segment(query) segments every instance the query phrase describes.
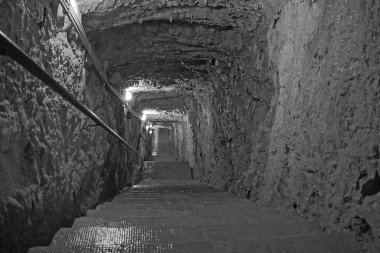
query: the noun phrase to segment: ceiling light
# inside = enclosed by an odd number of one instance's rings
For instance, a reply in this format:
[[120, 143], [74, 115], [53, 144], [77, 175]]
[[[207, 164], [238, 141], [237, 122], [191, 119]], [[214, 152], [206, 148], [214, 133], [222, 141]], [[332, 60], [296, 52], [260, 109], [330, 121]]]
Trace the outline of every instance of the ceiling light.
[[162, 114], [163, 113], [156, 110], [148, 109], [145, 110], [143, 110], [143, 114], [156, 115]]
[[132, 99], [132, 93], [128, 91], [126, 91], [125, 94], [125, 98], [128, 102], [129, 101]]

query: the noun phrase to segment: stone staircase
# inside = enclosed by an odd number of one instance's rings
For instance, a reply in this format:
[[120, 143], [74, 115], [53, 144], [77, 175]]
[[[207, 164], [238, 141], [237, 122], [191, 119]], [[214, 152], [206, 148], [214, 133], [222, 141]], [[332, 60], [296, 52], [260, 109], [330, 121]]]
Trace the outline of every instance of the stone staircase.
[[[273, 208], [261, 207], [244, 199], [237, 198], [230, 194], [218, 191], [207, 185], [189, 180], [189, 172], [184, 173], [182, 179], [176, 171], [176, 179], [146, 179], [136, 185], [132, 189], [122, 192], [111, 201], [98, 206], [95, 210], [89, 210], [86, 217], [77, 218], [71, 228], [63, 228], [58, 231], [48, 247], [37, 247], [29, 249], [29, 253], [42, 252], [179, 252], [242, 252], [265, 253], [357, 253], [361, 251], [354, 239], [348, 234], [339, 233], [331, 234], [323, 233], [315, 221], [298, 220], [293, 213], [285, 213]], [[162, 165], [155, 167], [161, 170], [166, 170]], [[186, 167], [182, 164], [178, 164], [180, 169]], [[152, 173], [156, 175], [165, 173]]]
[[143, 174], [143, 178], [148, 179], [176, 179], [183, 180], [192, 179], [192, 172], [189, 166], [188, 162], [163, 161], [145, 161], [144, 164]]

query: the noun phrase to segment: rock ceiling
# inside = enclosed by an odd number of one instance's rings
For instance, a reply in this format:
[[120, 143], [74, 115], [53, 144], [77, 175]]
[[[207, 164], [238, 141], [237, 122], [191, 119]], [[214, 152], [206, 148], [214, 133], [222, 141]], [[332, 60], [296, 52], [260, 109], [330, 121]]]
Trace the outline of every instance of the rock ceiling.
[[[122, 87], [127, 87], [142, 80], [148, 81], [154, 86], [159, 87], [178, 84], [177, 86], [183, 88], [184, 84], [195, 80], [201, 83], [209, 78], [206, 71], [207, 67], [216, 62], [229, 65], [244, 47], [243, 36], [254, 36], [257, 28], [266, 24], [266, 12], [260, 4], [263, 1], [223, 0], [157, 0], [153, 1], [143, 0], [78, 0], [79, 7], [82, 13], [82, 21], [91, 42], [99, 58], [108, 64], [111, 76], [116, 74], [122, 81], [118, 84]], [[181, 105], [181, 99], [172, 98], [174, 107]], [[151, 101], [156, 109], [159, 105], [158, 99], [153, 96]], [[169, 103], [162, 103], [164, 110], [168, 109]], [[147, 103], [149, 99], [145, 98], [143, 103]]]

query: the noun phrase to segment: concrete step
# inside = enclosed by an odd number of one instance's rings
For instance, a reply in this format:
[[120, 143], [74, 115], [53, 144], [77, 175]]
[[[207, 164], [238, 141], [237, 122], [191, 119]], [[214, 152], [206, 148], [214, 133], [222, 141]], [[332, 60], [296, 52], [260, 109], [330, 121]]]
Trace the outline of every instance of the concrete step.
[[[160, 226], [160, 227], [183, 226], [190, 226], [213, 225], [221, 225], [244, 224], [248, 224], [247, 220], [241, 216], [214, 216], [212, 217], [197, 217], [193, 218], [187, 217], [139, 217], [113, 218], [105, 219], [107, 218], [89, 217], [82, 217], [75, 219], [75, 220], [72, 226], [74, 228], [96, 226], [116, 227], [116, 224], [122, 223], [124, 227], [129, 225], [134, 226], [151, 226], [155, 227]], [[284, 221], [282, 220], [278, 220], [277, 222]]]
[[179, 243], [154, 243], [146, 244], [142, 243], [122, 244], [105, 244], [99, 243], [95, 245], [56, 246], [44, 247], [36, 247], [29, 250], [28, 253], [57, 253], [70, 252], [75, 253], [110, 252], [134, 252], [139, 253], [148, 252], [167, 253], [165, 252], [197, 253], [246, 253], [250, 252], [255, 253], [358, 253], [362, 252], [352, 237], [346, 234], [318, 234], [320, 235], [282, 237], [251, 240], [236, 240], [212, 242], [210, 241], [198, 241]]
[[184, 219], [197, 220], [195, 219], [204, 220], [211, 220], [216, 219], [221, 221], [219, 222], [224, 222], [224, 220], [235, 219], [243, 219], [248, 222], [253, 223], [258, 220], [265, 222], [297, 221], [297, 218], [292, 215], [289, 215], [285, 213], [274, 214], [266, 213], [251, 213], [247, 216], [245, 212], [239, 213], [234, 213], [232, 216], [230, 213], [224, 214], [226, 213], [208, 213], [201, 215], [197, 215], [196, 213], [180, 212], [170, 212], [163, 210], [159, 211], [146, 211], [142, 212], [136, 211], [133, 213], [129, 212], [130, 216], [127, 215], [119, 216], [117, 214], [105, 215], [92, 211], [88, 211], [88, 216], [82, 218], [113, 220], [118, 219], [125, 220], [132, 219], [130, 220], [143, 219], [149, 219], [153, 218], [166, 220], [167, 219], [183, 220]]
[[248, 221], [244, 216], [214, 216], [210, 217], [196, 217], [192, 218], [188, 217], [166, 217], [162, 218], [154, 217], [115, 218], [107, 219], [103, 218], [85, 217], [77, 218], [72, 225], [73, 228], [88, 227], [94, 226], [98, 227], [119, 228], [127, 228], [133, 226], [167, 227], [181, 226], [192, 227], [227, 225], [245, 225], [249, 224], [253, 227], [260, 227], [281, 224], [291, 226], [293, 225], [305, 230], [305, 231], [318, 232], [320, 231], [318, 224], [314, 221], [296, 221], [292, 219], [285, 220], [281, 218], [277, 219], [272, 219], [268, 221], [262, 220], [254, 220]]
[[[203, 213], [204, 212], [233, 212], [240, 213], [238, 212], [259, 213], [275, 213], [284, 212], [284, 210], [272, 207], [262, 207], [256, 204], [249, 202], [245, 201], [227, 200], [228, 201], [216, 203], [218, 202], [209, 203], [209, 201], [199, 202], [187, 202], [185, 201], [181, 203], [177, 202], [163, 201], [152, 203], [123, 203], [114, 201], [110, 202], [106, 202], [96, 207], [94, 211], [107, 211], [111, 210], [114, 212], [118, 212], [138, 210], [165, 210], [197, 212]], [[289, 214], [290, 213], [296, 214], [293, 210], [289, 210]]]
[[184, 210], [152, 209], [154, 210], [148, 209], [138, 210], [128, 209], [127, 207], [123, 208], [122, 206], [118, 207], [115, 206], [110, 209], [106, 208], [102, 209], [101, 207], [97, 210], [87, 210], [87, 216], [92, 217], [105, 217], [107, 218], [118, 217], [122, 218], [127, 217], [154, 217], [152, 216], [161, 217], [201, 217], [224, 216], [228, 216], [237, 215], [244, 216], [248, 218], [252, 218], [269, 220], [274, 217], [278, 216], [284, 219], [288, 219], [294, 217], [290, 214], [284, 213], [278, 213], [278, 211], [273, 209], [235, 209], [213, 208], [206, 208], [195, 210]]
[[128, 245], [134, 242], [145, 243], [174, 243], [200, 241], [214, 241], [245, 240], [289, 236], [312, 234], [317, 234], [321, 232], [318, 228], [315, 222], [297, 222], [265, 223], [245, 224], [197, 226], [167, 226], [163, 227], [132, 225], [120, 221], [109, 226], [93, 226], [69, 228], [60, 229], [53, 238], [51, 245], [57, 246], [78, 245], [95, 245], [99, 242], [108, 242], [112, 244], [123, 244]]
[[[153, 180], [140, 187], [128, 192], [123, 192], [111, 202], [104, 203], [95, 209], [87, 212], [88, 217], [76, 218], [72, 228], [64, 228], [59, 230], [54, 237], [49, 247], [32, 248], [29, 252], [159, 252], [220, 252], [289, 253], [358, 253], [360, 250], [354, 239], [345, 234], [323, 234], [315, 221], [302, 221], [297, 219], [294, 210], [286, 211], [268, 207], [262, 207], [243, 199], [233, 198], [231, 194], [209, 191], [209, 186], [198, 183], [181, 180]], [[181, 187], [188, 187], [188, 191], [182, 192]], [[161, 191], [166, 188], [170, 191]]]
[[145, 204], [134, 204], [124, 205], [111, 202], [99, 206], [94, 210], [87, 210], [87, 216], [92, 217], [125, 217], [154, 216], [161, 217], [160, 215], [165, 212], [164, 217], [168, 215], [172, 215], [175, 217], [208, 217], [212, 215], [215, 216], [242, 216], [247, 217], [262, 218], [265, 220], [278, 219], [296, 219], [296, 213], [292, 210], [286, 211], [268, 207], [264, 208], [259, 207], [253, 204], [243, 204], [239, 203], [227, 205], [180, 204], [151, 204], [153, 205]]
[[[213, 206], [219, 205], [223, 205], [225, 203], [233, 204], [236, 203], [244, 203], [253, 204], [253, 202], [249, 202], [248, 200], [235, 198], [213, 199], [165, 199], [145, 198], [116, 198], [111, 201], [114, 203], [129, 205], [130, 204], [158, 204], [162, 203], [167, 204], [175, 204], [173, 205], [182, 204], [191, 204], [200, 205], [198, 204]], [[106, 201], [104, 204], [107, 203]]]
[[219, 209], [228, 210], [226, 209], [235, 210], [245, 208], [254, 211], [258, 210], [268, 212], [278, 212], [278, 209], [274, 208], [266, 207], [261, 207], [257, 205], [250, 202], [242, 201], [238, 201], [232, 200], [223, 202], [222, 201], [218, 202], [211, 203], [207, 201], [203, 202], [193, 202], [175, 203], [167, 201], [163, 201], [154, 203], [122, 203], [114, 201], [112, 202], [107, 202], [103, 204], [98, 206], [95, 210], [101, 210], [107, 208], [118, 209], [141, 210], [181, 210], [185, 211], [202, 210], [210, 210]]
[[194, 201], [213, 200], [236, 199], [237, 198], [227, 193], [222, 193], [218, 192], [212, 193], [168, 193], [170, 192], [162, 193], [148, 193], [138, 192], [134, 193], [130, 192], [131, 193], [122, 193], [114, 198], [114, 200], [127, 200], [132, 199], [130, 200], [138, 199], [147, 200], [151, 199], [162, 200], [171, 200], [176, 201], [185, 200]]
[[86, 245], [64, 246], [37, 247], [30, 249], [28, 253], [90, 253], [110, 252], [108, 253], [145, 253], [149, 252], [162, 253], [175, 253], [202, 253], [213, 252], [213, 246], [211, 242], [189, 242], [187, 243], [172, 243], [168, 244], [162, 243], [145, 244], [113, 245]]
[[130, 191], [133, 192], [140, 193], [144, 192], [149, 193], [195, 193], [199, 192], [201, 193], [208, 192], [213, 193], [211, 192], [216, 192], [218, 191], [208, 186], [174, 186], [176, 185], [170, 186], [161, 186], [149, 187], [144, 185], [137, 188], [137, 187], [131, 189]]
[[191, 180], [191, 171], [188, 162], [163, 161], [144, 161], [143, 176], [144, 179], [150, 178], [148, 179], [186, 179]]

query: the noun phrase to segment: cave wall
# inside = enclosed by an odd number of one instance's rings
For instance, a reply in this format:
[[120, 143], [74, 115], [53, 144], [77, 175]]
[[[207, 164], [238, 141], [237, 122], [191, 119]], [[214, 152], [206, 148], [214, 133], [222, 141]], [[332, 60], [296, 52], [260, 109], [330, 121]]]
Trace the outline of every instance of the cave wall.
[[195, 163], [194, 142], [194, 135], [191, 124], [190, 125], [189, 117], [190, 116], [186, 115], [183, 122], [182, 126], [184, 133], [184, 141], [183, 154], [184, 160], [189, 162], [189, 166], [194, 169]]
[[[379, 1], [358, 1], [340, 0], [336, 1], [290, 1], [277, 17], [268, 33], [268, 43], [271, 65], [275, 66], [272, 72], [276, 90], [272, 100], [272, 106], [274, 121], [269, 137], [269, 157], [265, 172], [261, 177], [265, 183], [254, 190], [262, 201], [268, 203], [293, 203], [301, 217], [317, 217], [326, 229], [331, 230], [349, 229], [355, 232], [359, 240], [364, 241], [375, 239], [377, 245], [365, 246], [374, 252], [379, 252], [379, 205], [380, 195], [368, 196], [363, 200], [360, 192], [363, 184], [373, 178], [376, 171], [380, 172], [379, 161], [380, 127], [380, 85], [379, 81], [380, 65], [380, 20], [379, 16], [380, 6]], [[252, 180], [253, 185], [259, 185], [257, 180]]]
[[[229, 63], [218, 59], [213, 60], [208, 70], [211, 79], [194, 87], [193, 101], [190, 105], [189, 115], [194, 134], [195, 174], [200, 178], [218, 188], [244, 195], [250, 186], [246, 184], [247, 174], [251, 166], [251, 156], [257, 142], [264, 140], [268, 134], [266, 121], [273, 93], [273, 85], [269, 75], [267, 47], [266, 40], [267, 26], [258, 26], [254, 36], [243, 31], [236, 31], [242, 39], [242, 47], [235, 54], [235, 59]], [[265, 147], [258, 150], [263, 153], [260, 162], [265, 163], [267, 156], [267, 151]]]
[[[63, 226], [70, 226], [74, 217], [84, 214], [87, 209], [94, 206], [98, 201], [106, 199], [123, 187], [128, 176], [128, 166], [133, 162], [127, 150], [84, 116], [8, 57], [0, 56], [0, 81], [0, 252], [25, 252], [27, 248], [33, 245], [47, 245], [57, 229]], [[74, 31], [66, 28], [63, 16], [57, 18], [57, 1], [0, 1], [0, 29], [5, 33], [30, 55], [49, 73], [72, 94], [96, 113], [122, 136], [126, 137], [124, 110], [104, 89], [93, 71], [88, 71], [84, 68], [85, 62], [85, 54], [78, 41]], [[38, 22], [43, 21], [43, 7], [47, 7], [47, 18], [39, 28]]]
[[295, 208], [301, 218], [317, 218], [323, 228], [329, 231], [349, 230], [355, 233], [357, 238], [369, 252], [379, 252], [380, 230], [379, 194], [363, 197], [361, 191], [363, 185], [375, 177], [375, 171], [380, 172], [379, 158], [380, 128], [380, 76], [380, 36], [379, 1], [309, 1], [295, 0], [286, 2], [270, 24], [267, 31], [258, 32], [255, 39], [242, 35], [243, 41], [242, 49], [232, 63], [214, 62], [209, 71], [212, 80], [196, 88], [190, 111], [190, 117], [195, 136], [196, 173], [203, 180], [217, 187], [238, 193], [262, 204]]
[[194, 167], [194, 141], [192, 129], [191, 125], [189, 121], [189, 116], [185, 115], [182, 120], [171, 124], [170, 130], [170, 134], [171, 146], [170, 144], [171, 153], [173, 154], [177, 161], [185, 161], [189, 162], [190, 167]]

